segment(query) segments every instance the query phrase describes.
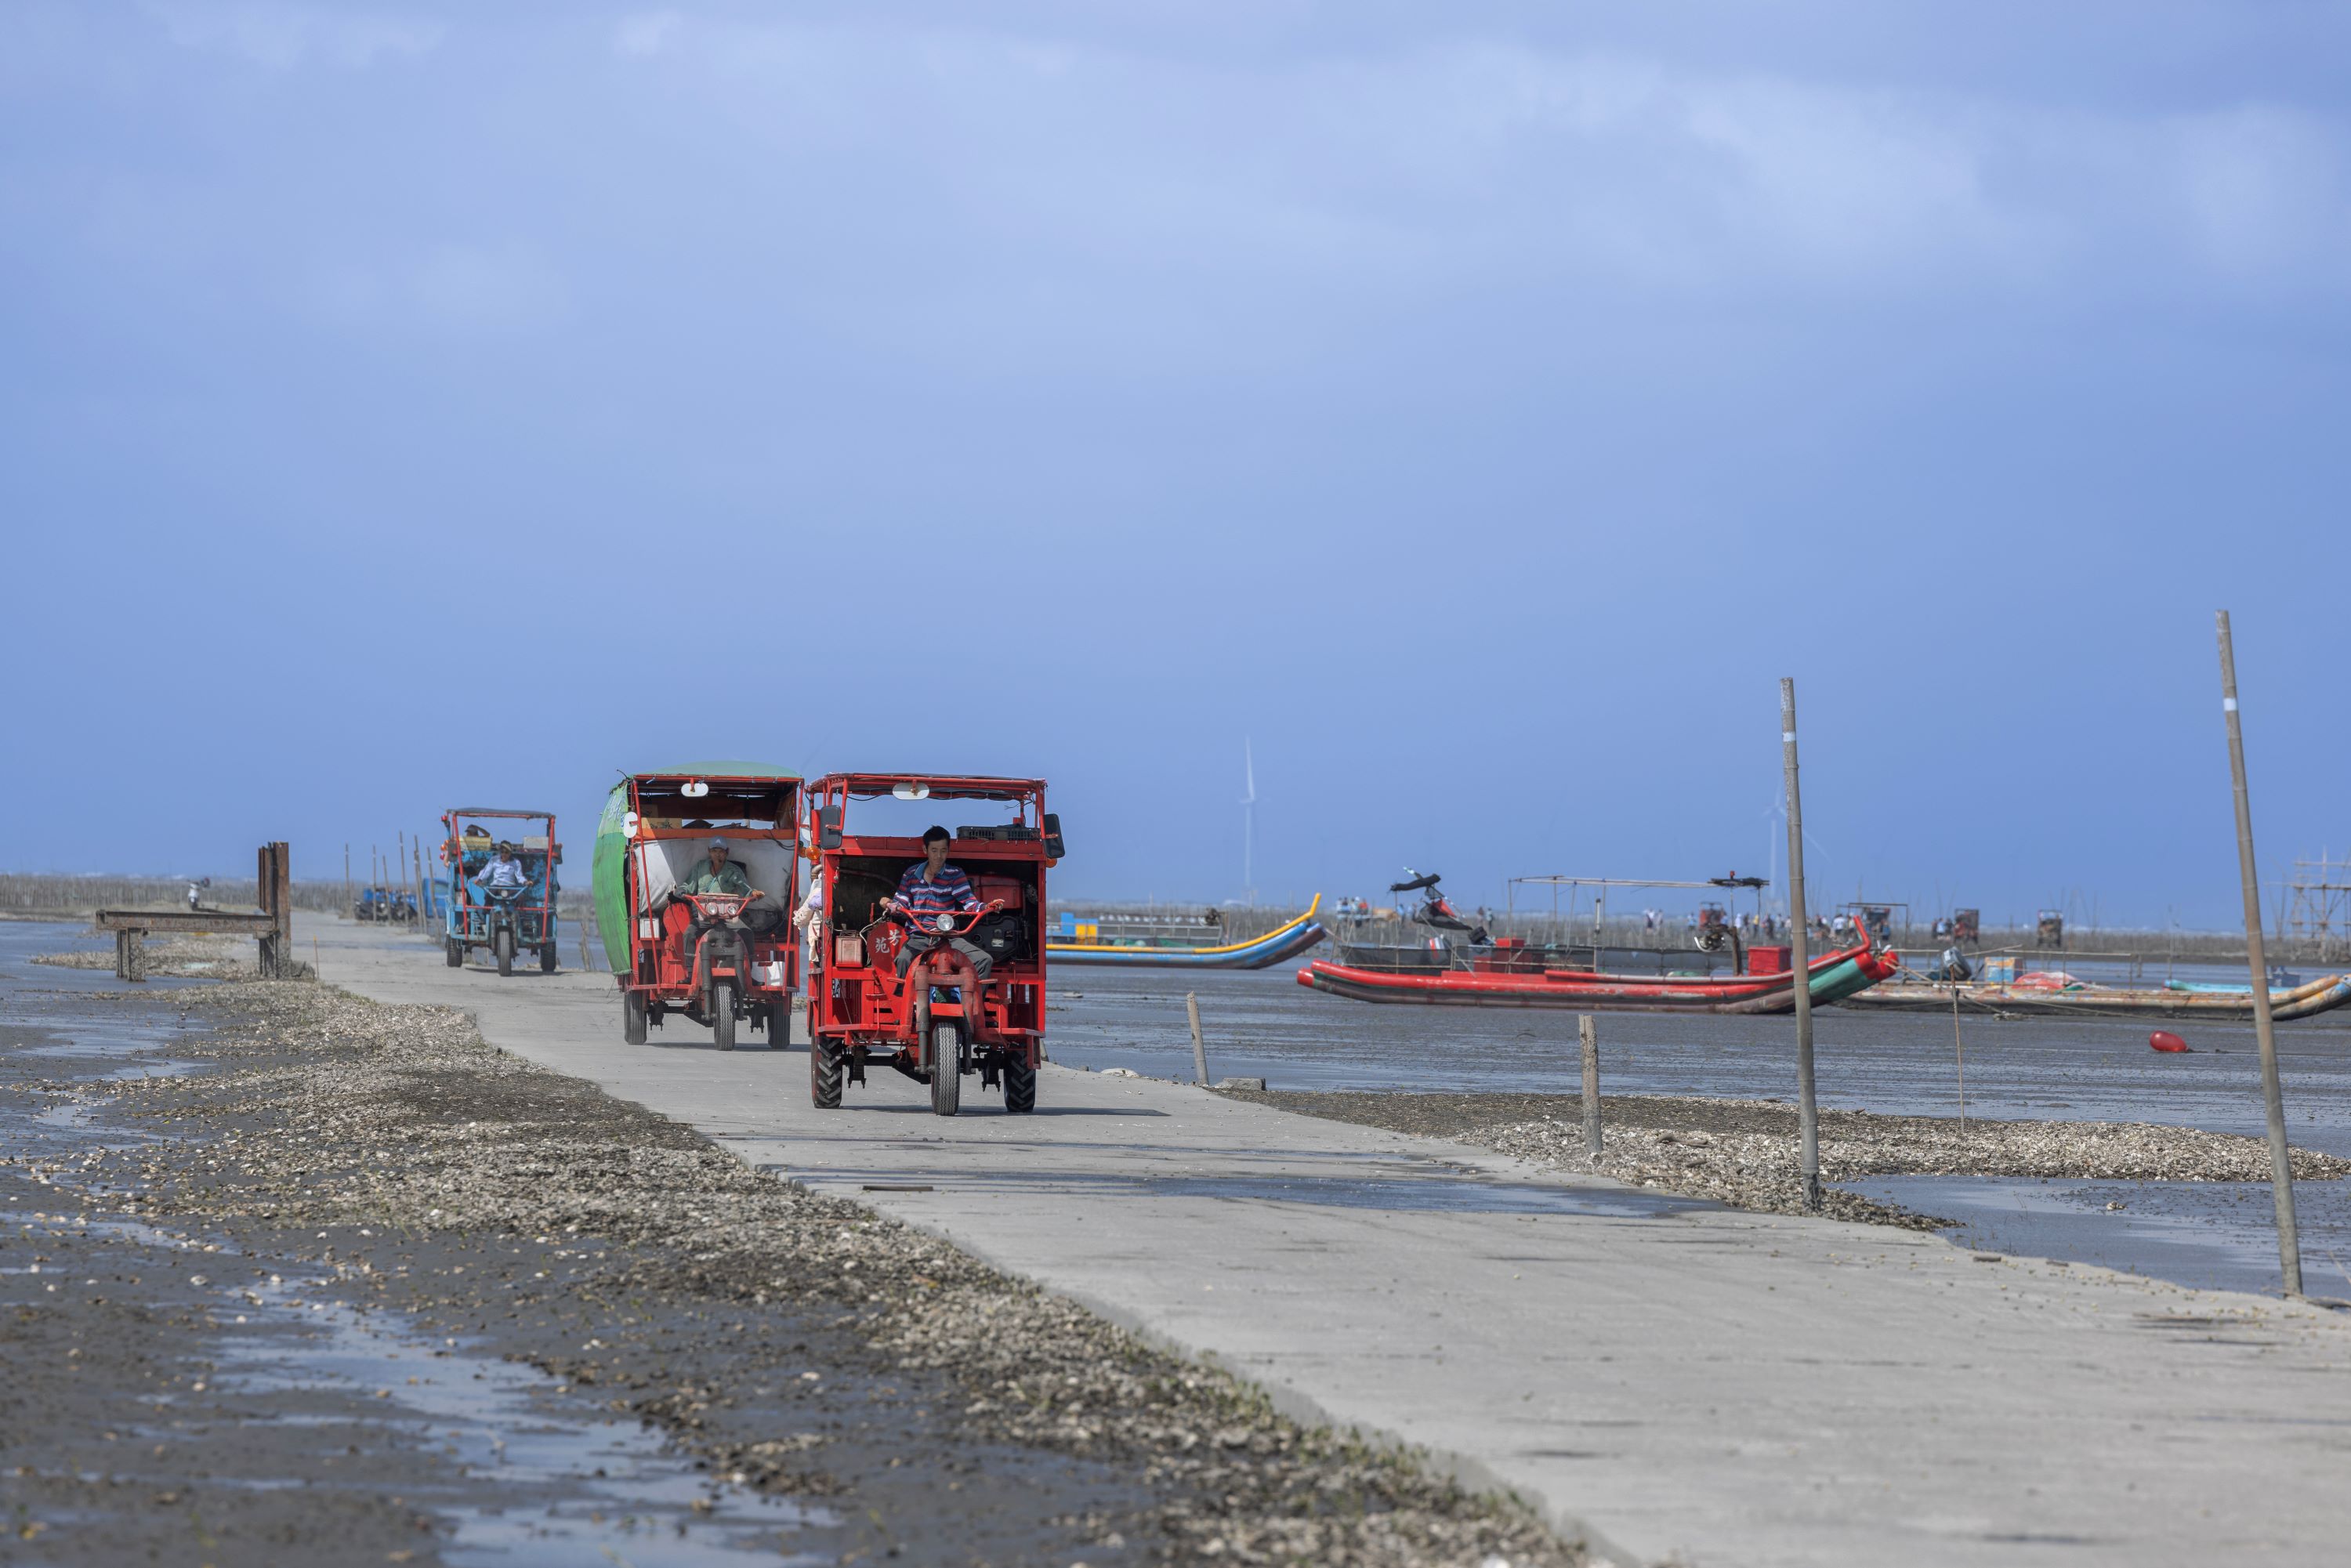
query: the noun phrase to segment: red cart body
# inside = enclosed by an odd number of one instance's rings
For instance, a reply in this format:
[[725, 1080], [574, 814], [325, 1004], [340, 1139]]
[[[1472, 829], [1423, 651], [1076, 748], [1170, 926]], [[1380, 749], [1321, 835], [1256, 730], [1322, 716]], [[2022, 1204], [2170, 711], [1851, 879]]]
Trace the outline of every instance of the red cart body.
[[[831, 775], [810, 785], [806, 796], [807, 836], [821, 880], [821, 915], [811, 922], [814, 962], [808, 988], [812, 1100], [819, 1108], [838, 1108], [846, 1084], [864, 1084], [867, 1065], [883, 1065], [929, 1086], [935, 1113], [956, 1113], [962, 1076], [977, 1072], [984, 1088], [1002, 1087], [1008, 1113], [1032, 1111], [1045, 1027], [1046, 963], [1043, 926], [1047, 872], [1062, 854], [1059, 821], [1045, 811], [1045, 784], [1041, 780], [894, 773]], [[946, 861], [965, 873], [982, 908], [951, 916], [943, 929], [917, 925], [889, 912], [903, 873], [925, 859], [921, 828], [903, 821], [860, 825], [860, 802], [934, 801], [950, 835]], [[956, 801], [988, 802], [1008, 822], [975, 826], [952, 823]], [[973, 964], [946, 939], [955, 936], [976, 944], [992, 961], [985, 981], [975, 985]]]
[[[800, 780], [792, 775], [635, 774], [622, 782], [627, 797], [618, 867], [627, 934], [626, 960], [617, 975], [624, 1003], [624, 1039], [638, 1045], [672, 1013], [710, 1028], [720, 1050], [734, 1049], [737, 1023], [746, 1021], [777, 1051], [789, 1044], [791, 997], [799, 985], [800, 952], [789, 915], [796, 902], [799, 866], [797, 841]], [[681, 893], [679, 885], [707, 862], [712, 840], [725, 841], [731, 862], [742, 868], [752, 895]]]

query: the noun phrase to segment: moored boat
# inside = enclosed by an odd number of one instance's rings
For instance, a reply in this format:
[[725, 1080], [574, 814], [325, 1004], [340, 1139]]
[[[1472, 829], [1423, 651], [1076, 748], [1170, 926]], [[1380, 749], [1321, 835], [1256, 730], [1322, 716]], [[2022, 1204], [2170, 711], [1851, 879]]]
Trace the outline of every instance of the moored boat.
[[[2252, 1021], [2255, 1013], [2251, 986], [2235, 990], [2105, 986], [2076, 984], [2063, 987], [1901, 981], [1879, 985], [1846, 999], [1848, 1005], [1890, 1010], [1949, 1011], [1956, 998], [1962, 1011], [2001, 1016], [2200, 1019], [2220, 1021]], [[2270, 991], [2271, 1015], [2279, 1022], [2316, 1017], [2351, 1002], [2351, 977], [2335, 974], [2287, 988]]]
[[[1639, 1011], [1765, 1014], [1793, 1011], [1797, 977], [1792, 970], [1719, 978], [1693, 976], [1643, 977], [1567, 969], [1451, 969], [1437, 974], [1381, 972], [1318, 961], [1298, 971], [1298, 982], [1314, 989], [1364, 1001], [1431, 1005], [1568, 1009], [1585, 1011]], [[1864, 944], [1823, 955], [1808, 965], [1807, 977], [1812, 1004], [1823, 1007], [1863, 992], [1896, 971], [1895, 955]]]
[[1327, 933], [1317, 918], [1321, 897], [1317, 894], [1304, 913], [1260, 936], [1239, 942], [1218, 945], [1170, 945], [1095, 940], [1048, 941], [1047, 955], [1053, 964], [1083, 964], [1148, 967], [1258, 969], [1300, 956], [1324, 939]]

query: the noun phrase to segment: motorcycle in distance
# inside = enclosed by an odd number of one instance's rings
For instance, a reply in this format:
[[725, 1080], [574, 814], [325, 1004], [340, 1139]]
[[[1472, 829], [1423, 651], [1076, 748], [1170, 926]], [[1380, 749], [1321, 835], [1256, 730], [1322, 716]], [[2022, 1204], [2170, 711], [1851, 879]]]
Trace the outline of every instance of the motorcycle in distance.
[[[913, 997], [914, 1037], [929, 1044], [931, 1097], [935, 1114], [954, 1115], [959, 1111], [961, 1077], [975, 1071], [975, 1030], [979, 1009], [964, 1009], [963, 1000], [982, 994], [969, 960], [946, 943], [948, 938], [969, 936], [982, 920], [1005, 907], [998, 898], [971, 912], [942, 912], [919, 917], [893, 907], [865, 932], [876, 958], [893, 961], [897, 946], [905, 939], [884, 929], [878, 942], [873, 936], [874, 930], [898, 925], [941, 939], [938, 945], [911, 960], [907, 977], [907, 994]], [[1007, 1083], [1008, 1109], [1018, 1111], [1034, 1103], [1033, 1068], [1024, 1074], [1025, 1089]], [[953, 988], [958, 1016], [955, 1021], [934, 1023], [935, 994]], [[977, 1063], [983, 1074], [983, 1087], [996, 1087], [1003, 1064], [986, 1059]], [[1022, 1074], [1022, 1066], [1013, 1063], [1012, 1072]]]
[[750, 973], [750, 934], [741, 919], [743, 911], [764, 895], [756, 889], [747, 894], [673, 894], [693, 910], [699, 935], [692, 956], [692, 988], [697, 993], [702, 1014], [709, 1022], [716, 1049], [727, 1052], [735, 1049], [737, 1019], [744, 1001], [746, 978]]
[[[526, 887], [492, 887], [484, 889], [488, 940], [500, 977], [510, 978], [520, 939], [518, 908], [529, 890]], [[551, 946], [542, 948], [542, 967], [550, 971], [554, 966], [548, 960], [553, 950]]]

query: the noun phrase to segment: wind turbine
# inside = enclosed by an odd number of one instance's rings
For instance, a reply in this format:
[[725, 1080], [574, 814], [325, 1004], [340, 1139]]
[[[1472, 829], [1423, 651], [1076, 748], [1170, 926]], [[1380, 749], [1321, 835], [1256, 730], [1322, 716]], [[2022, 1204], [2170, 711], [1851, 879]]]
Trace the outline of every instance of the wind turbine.
[[1257, 802], [1253, 768], [1253, 753], [1250, 740], [1245, 737], [1245, 794], [1240, 802], [1244, 810], [1244, 884], [1250, 904], [1254, 907], [1253, 865], [1253, 834], [1254, 807]]

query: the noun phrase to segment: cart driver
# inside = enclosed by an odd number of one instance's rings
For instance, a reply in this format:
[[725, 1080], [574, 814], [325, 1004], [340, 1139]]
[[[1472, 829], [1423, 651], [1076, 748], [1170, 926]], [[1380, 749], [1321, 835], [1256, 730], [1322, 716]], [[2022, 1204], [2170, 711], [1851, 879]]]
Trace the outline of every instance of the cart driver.
[[[743, 868], [731, 861], [728, 842], [722, 837], [713, 837], [706, 845], [706, 864], [677, 879], [673, 895], [748, 894], [753, 891]], [[692, 956], [707, 926], [691, 904], [686, 906], [694, 917], [689, 921], [684, 940], [686, 953]]]
[[715, 837], [708, 841], [706, 864], [678, 879], [674, 888], [677, 894], [696, 895], [717, 894], [748, 895], [752, 890], [744, 869], [731, 861], [728, 842], [722, 837]]
[[[925, 861], [905, 870], [888, 907], [921, 921], [925, 917], [956, 911], [976, 912], [983, 908], [964, 872], [946, 862], [950, 836], [943, 826], [931, 826], [923, 836]], [[917, 954], [930, 952], [944, 941], [971, 963], [975, 980], [985, 982], [992, 967], [992, 956], [963, 936], [944, 936], [917, 925], [897, 955], [896, 972], [903, 978]]]
[[523, 889], [528, 886], [530, 879], [526, 870], [516, 857], [512, 842], [502, 841], [496, 845], [493, 858], [476, 876], [485, 890]]

